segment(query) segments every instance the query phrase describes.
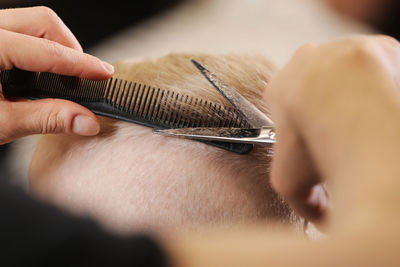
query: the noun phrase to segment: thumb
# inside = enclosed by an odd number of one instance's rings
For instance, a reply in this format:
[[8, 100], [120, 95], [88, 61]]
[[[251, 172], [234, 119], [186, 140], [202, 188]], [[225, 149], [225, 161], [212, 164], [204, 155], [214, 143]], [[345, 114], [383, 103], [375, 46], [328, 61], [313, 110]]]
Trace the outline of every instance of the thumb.
[[[65, 133], [86, 136], [96, 135], [100, 131], [99, 121], [93, 113], [84, 107], [69, 101], [57, 99], [42, 99], [44, 100], [10, 102], [6, 102], [9, 106], [5, 115], [1, 116], [6, 120], [3, 124], [0, 129], [7, 129], [7, 134], [10, 140], [25, 136], [32, 134]], [[7, 140], [7, 136], [3, 137]]]

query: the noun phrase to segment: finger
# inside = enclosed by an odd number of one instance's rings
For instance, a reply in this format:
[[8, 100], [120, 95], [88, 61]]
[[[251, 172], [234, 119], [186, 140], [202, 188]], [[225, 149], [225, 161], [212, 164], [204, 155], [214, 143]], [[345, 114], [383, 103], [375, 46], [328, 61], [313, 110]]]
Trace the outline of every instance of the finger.
[[13, 139], [33, 134], [63, 133], [87, 136], [94, 135], [99, 132], [99, 121], [93, 113], [87, 109], [75, 103], [69, 101], [57, 99], [42, 99], [44, 100], [9, 102], [2, 102], [2, 105], [8, 105], [7, 108], [2, 107], [2, 113], [0, 117], [0, 124], [2, 129], [5, 129], [2, 135], [7, 140], [0, 140], [3, 143], [8, 142], [6, 136], [12, 136]]
[[113, 74], [114, 70], [112, 66], [107, 63], [103, 62], [97, 58], [70, 48], [64, 46], [55, 42], [12, 32], [0, 29], [0, 69], [10, 69], [14, 67], [30, 71], [45, 72], [49, 72], [91, 79], [107, 79]]
[[319, 176], [314, 167], [311, 159], [301, 140], [292, 132], [283, 128], [277, 130], [277, 142], [275, 146], [275, 151], [272, 163], [271, 176], [271, 183], [275, 190], [285, 198], [296, 212], [307, 219], [314, 221], [322, 218], [326, 210], [326, 197], [317, 185], [320, 183]]
[[294, 54], [290, 62], [281, 72], [276, 75], [264, 94], [264, 98], [269, 104], [273, 113], [273, 118], [276, 124], [277, 140], [274, 149], [274, 157], [272, 162], [271, 175], [271, 182], [276, 191], [282, 195], [290, 204], [295, 211], [309, 220], [315, 220], [321, 218], [324, 213], [325, 201], [321, 201], [323, 196], [317, 193], [322, 191], [313, 189], [320, 181], [319, 176], [313, 164], [310, 156], [294, 122], [290, 119], [293, 114], [297, 114], [296, 108], [301, 100], [296, 92], [298, 84], [292, 82], [286, 78], [291, 77], [295, 80], [300, 80], [303, 75], [304, 62], [308, 62], [309, 55], [313, 53], [319, 46], [311, 43], [302, 46]]
[[274, 156], [272, 163], [271, 176], [271, 182], [276, 191], [288, 200], [293, 209], [302, 216], [313, 221], [321, 219], [324, 214], [326, 205], [326, 195], [322, 195], [317, 185], [321, 182], [320, 178], [304, 145], [300, 139], [291, 131], [281, 129], [277, 131], [277, 141]]
[[30, 8], [8, 9], [0, 10], [0, 28], [11, 31], [36, 37], [43, 38], [57, 42], [63, 45], [77, 50], [83, 52], [82, 48], [78, 41], [73, 34], [53, 10], [46, 7], [34, 7]]

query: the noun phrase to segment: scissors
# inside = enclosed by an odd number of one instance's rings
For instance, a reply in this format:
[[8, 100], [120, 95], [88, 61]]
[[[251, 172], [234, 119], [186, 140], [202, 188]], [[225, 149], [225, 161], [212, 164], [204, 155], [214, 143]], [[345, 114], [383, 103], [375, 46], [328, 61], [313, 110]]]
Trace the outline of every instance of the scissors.
[[222, 141], [239, 143], [258, 144], [271, 144], [275, 143], [275, 130], [273, 121], [239, 93], [236, 89], [230, 86], [225, 83], [195, 60], [190, 60], [202, 74], [216, 89], [247, 121], [252, 128], [183, 128], [175, 129], [153, 130], [153, 133], [168, 136], [199, 140], [218, 141]]

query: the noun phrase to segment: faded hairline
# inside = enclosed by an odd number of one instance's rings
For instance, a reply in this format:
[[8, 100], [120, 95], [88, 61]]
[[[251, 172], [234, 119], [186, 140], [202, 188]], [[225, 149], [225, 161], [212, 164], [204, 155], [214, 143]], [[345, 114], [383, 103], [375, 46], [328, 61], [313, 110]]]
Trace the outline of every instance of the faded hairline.
[[[190, 59], [195, 59], [205, 66], [211, 71], [217, 74], [219, 78], [236, 89], [251, 102], [264, 112], [268, 110], [263, 100], [263, 93], [274, 70], [273, 66], [269, 61], [259, 54], [234, 54], [220, 55], [194, 54], [171, 54], [157, 59], [147, 60], [139, 62], [129, 60], [118, 62], [114, 65], [116, 70], [114, 77], [149, 85], [156, 88], [173, 90], [174, 92], [207, 100], [216, 103], [221, 103], [226, 106], [230, 105], [217, 91], [198, 71], [191, 62]], [[227, 151], [216, 148], [210, 148], [213, 153], [208, 153], [209, 157], [214, 161], [218, 161], [222, 166], [233, 165], [228, 163], [237, 161], [239, 166], [243, 166], [240, 161], [244, 162], [248, 159], [252, 159], [250, 165], [256, 170], [258, 175], [264, 177], [268, 176], [270, 157], [270, 146], [256, 146], [254, 150], [249, 154], [239, 156]], [[131, 124], [109, 119], [102, 119], [102, 129], [101, 134], [112, 134], [111, 132], [118, 128], [131, 127]], [[201, 115], [212, 113], [205, 107], [194, 106], [192, 111]], [[195, 140], [190, 143], [197, 143]]]
[[[198, 54], [171, 54], [157, 59], [152, 59], [139, 62], [130, 60], [121, 61], [114, 64], [116, 72], [115, 77], [145, 84], [151, 83], [153, 87], [173, 90], [178, 93], [200, 98], [217, 103], [221, 103], [228, 106], [229, 104], [218, 92], [200, 73], [189, 60], [194, 59], [199, 62], [225, 82], [233, 87], [266, 114], [268, 109], [263, 99], [263, 93], [275, 70], [275, 66], [261, 54], [230, 54], [220, 55]], [[197, 148], [203, 147], [208, 150], [206, 154], [207, 160], [220, 167], [220, 174], [226, 172], [225, 168], [233, 169], [239, 175], [269, 179], [269, 172], [272, 148], [268, 146], [256, 146], [252, 152], [246, 155], [240, 155], [193, 141], [187, 141]], [[269, 217], [293, 217], [293, 213], [280, 197], [271, 189], [272, 198], [269, 204], [282, 207], [276, 214], [268, 214]], [[120, 129], [132, 127], [130, 124], [111, 120], [103, 120], [110, 128], [116, 127]], [[206, 107], [197, 107], [193, 110], [201, 115], [211, 113]], [[193, 154], [195, 150], [187, 144], [185, 139], [184, 149], [190, 149]]]
[[[240, 155], [194, 141], [152, 136], [150, 129], [128, 123], [105, 118], [101, 118], [101, 131], [99, 136], [91, 138], [84, 138], [68, 136], [60, 136], [44, 137], [44, 141], [53, 146], [52, 150], [58, 150], [56, 146], [61, 146], [59, 150], [63, 150], [63, 145], [67, 145], [71, 148], [68, 152], [70, 157], [79, 155], [79, 151], [90, 149], [104, 154], [111, 153], [121, 158], [113, 148], [113, 144], [123, 144], [132, 142], [139, 143], [145, 139], [144, 143], [157, 142], [151, 146], [158, 150], [157, 145], [162, 145], [168, 150], [169, 154], [187, 155], [187, 159], [197, 159], [211, 168], [204, 170], [205, 175], [210, 175], [214, 177], [232, 175], [232, 180], [243, 176], [243, 186], [250, 187], [255, 184], [264, 185], [270, 194], [269, 200], [259, 204], [258, 210], [254, 210], [254, 218], [268, 218], [272, 220], [276, 219], [282, 222], [293, 222], [297, 220], [289, 208], [272, 190], [269, 185], [268, 176], [270, 160], [268, 146], [256, 146], [252, 152], [246, 155]], [[227, 104], [225, 100], [208, 82], [191, 63], [189, 59], [194, 58], [227, 83], [235, 88], [262, 111], [266, 112], [267, 108], [262, 100], [262, 95], [274, 70], [270, 62], [260, 55], [211, 55], [197, 54], [193, 55], [185, 54], [171, 54], [161, 58], [137, 62], [123, 61], [115, 63], [115, 77], [145, 84], [151, 83], [152, 86], [171, 90], [216, 102]], [[206, 190], [207, 184], [199, 186], [199, 191]], [[190, 172], [185, 166], [179, 166], [183, 171]], [[145, 154], [143, 158], [153, 156]], [[175, 177], [169, 177], [170, 181]]]

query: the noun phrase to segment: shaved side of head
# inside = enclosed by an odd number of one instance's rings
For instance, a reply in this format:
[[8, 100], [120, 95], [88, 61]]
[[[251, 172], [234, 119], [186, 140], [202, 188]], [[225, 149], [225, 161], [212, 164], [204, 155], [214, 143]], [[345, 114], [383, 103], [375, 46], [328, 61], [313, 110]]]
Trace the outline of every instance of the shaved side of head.
[[[193, 230], [200, 226], [217, 225], [227, 226], [237, 223], [277, 222], [294, 223], [298, 221], [286, 204], [271, 189], [268, 175], [270, 146], [255, 146], [253, 151], [245, 155], [237, 154], [195, 141], [153, 135], [150, 128], [105, 118], [101, 118], [101, 133], [95, 137], [82, 137], [63, 135], [48, 135], [42, 138], [37, 148], [31, 164], [30, 173], [31, 190], [40, 197], [76, 213], [92, 216], [110, 230], [121, 233], [137, 231], [146, 231], [162, 233], [185, 229]], [[151, 85], [157, 88], [173, 90], [178, 93], [196, 97], [227, 105], [226, 101], [198, 71], [189, 60], [193, 58], [206, 67], [229, 85], [234, 87], [251, 102], [263, 111], [267, 111], [262, 95], [274, 70], [270, 62], [260, 55], [236, 55], [173, 54], [153, 60], [127, 60], [115, 64], [115, 77]]]

